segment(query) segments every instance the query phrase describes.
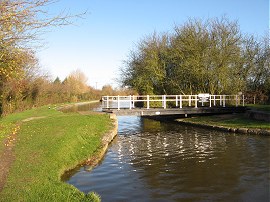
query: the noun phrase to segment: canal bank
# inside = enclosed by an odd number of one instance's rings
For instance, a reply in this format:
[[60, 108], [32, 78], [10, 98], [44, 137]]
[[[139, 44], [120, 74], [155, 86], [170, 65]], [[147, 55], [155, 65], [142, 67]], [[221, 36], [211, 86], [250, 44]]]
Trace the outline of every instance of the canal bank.
[[89, 158], [83, 163], [80, 165], [88, 165], [88, 171], [89, 171], [95, 167], [101, 160], [104, 156], [105, 155], [110, 143], [111, 143], [116, 136], [117, 134], [118, 127], [118, 123], [116, 115], [112, 114], [110, 114], [110, 119], [112, 120], [113, 124], [113, 129], [112, 129], [108, 132], [103, 135], [102, 139], [102, 143], [98, 152], [95, 153], [95, 155]]
[[[109, 145], [113, 140], [117, 134], [118, 126], [117, 116], [114, 114], [108, 114], [112, 122], [112, 129], [105, 133], [102, 137], [101, 141], [101, 145], [98, 150], [95, 154], [78, 165], [78, 166], [83, 165], [88, 165], [89, 169], [94, 167], [98, 164], [105, 154], [107, 150]], [[94, 100], [96, 101], [83, 102], [70, 104], [58, 107], [57, 110], [66, 113], [74, 112], [78, 113], [82, 115], [92, 115], [94, 114], [101, 115], [101, 113], [97, 112], [99, 108], [99, 100]], [[74, 168], [71, 169], [65, 171], [65, 172], [62, 177], [64, 179], [65, 177], [69, 175], [69, 170], [71, 170], [72, 173], [74, 169]]]
[[[54, 106], [50, 105], [7, 116], [1, 119], [1, 130], [5, 124], [12, 129], [7, 133], [13, 133], [13, 126], [16, 128], [16, 140], [13, 140], [13, 144], [1, 145], [1, 153], [6, 149], [13, 151], [13, 161], [9, 164], [11, 165], [8, 169], [8, 175], [2, 190], [0, 192], [0, 201], [73, 201], [99, 201], [98, 196], [92, 193], [82, 193], [75, 188], [61, 181], [61, 176], [65, 171], [85, 162], [86, 159], [92, 159], [93, 156], [100, 155], [100, 151], [104, 149], [114, 136], [116, 129], [115, 121], [112, 121], [109, 116], [105, 114], [89, 113], [84, 115], [77, 113], [62, 113], [57, 110], [58, 106]], [[1, 142], [10, 136], [1, 133]], [[16, 127], [19, 122], [20, 128]]]
[[258, 112], [258, 113], [248, 111], [244, 114], [226, 114], [222, 115], [204, 116], [187, 118], [179, 119], [175, 119], [176, 122], [183, 124], [191, 125], [199, 127], [217, 130], [235, 133], [247, 134], [262, 135], [270, 136], [270, 126], [268, 121], [252, 119], [250, 114], [252, 114], [252, 117], [261, 117], [265, 118], [267, 113]]

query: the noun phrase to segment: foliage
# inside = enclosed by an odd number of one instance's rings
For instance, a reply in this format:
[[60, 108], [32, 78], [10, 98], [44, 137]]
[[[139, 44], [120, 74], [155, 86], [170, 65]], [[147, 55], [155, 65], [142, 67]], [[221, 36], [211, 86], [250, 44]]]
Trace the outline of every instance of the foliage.
[[200, 93], [223, 94], [236, 94], [240, 92], [246, 93], [253, 92], [262, 94], [261, 99], [262, 101], [268, 98], [270, 91], [269, 80], [270, 76], [269, 61], [269, 38], [267, 37], [260, 41], [256, 41], [253, 37], [244, 36], [240, 31], [239, 24], [235, 21], [231, 21], [224, 17], [221, 18], [209, 19], [205, 21], [194, 19], [187, 22], [181, 26], [175, 26], [173, 34], [164, 34], [158, 35], [157, 33], [145, 38], [138, 43], [135, 50], [131, 51], [129, 57], [125, 62], [125, 66], [121, 70], [121, 82], [123, 86], [128, 86], [138, 91], [139, 94], [196, 94]]
[[254, 37], [249, 37], [245, 44], [245, 55], [246, 63], [245, 63], [247, 71], [246, 75], [246, 87], [247, 91], [246, 92], [249, 103], [255, 104], [259, 102], [265, 104], [266, 102], [270, 103], [270, 56], [269, 37], [264, 37], [259, 41], [255, 41]]
[[70, 15], [64, 12], [58, 15], [53, 15], [47, 11], [47, 6], [57, 2], [53, 0], [40, 0], [22, 1], [4, 0], [0, 2], [0, 115], [6, 115], [17, 111], [21, 111], [35, 107], [41, 106], [47, 104], [67, 102], [73, 102], [98, 99], [105, 93], [109, 95], [114, 93], [121, 94], [126, 90], [115, 90], [109, 85], [105, 86], [102, 91], [93, 88], [87, 85], [87, 76], [79, 70], [73, 71], [65, 78], [63, 82], [58, 77], [52, 82], [48, 76], [41, 74], [37, 59], [34, 51], [40, 44], [40, 35], [53, 27], [69, 25], [74, 17], [80, 17], [84, 14], [74, 15]]
[[[39, 95], [49, 87], [48, 80], [41, 76], [39, 74], [38, 62], [35, 55], [34, 47], [37, 47], [39, 43], [40, 35], [51, 27], [67, 25], [71, 23], [70, 20], [75, 17], [65, 13], [61, 13], [60, 15], [51, 15], [47, 10], [47, 5], [56, 2], [53, 0], [39, 0], [23, 1], [4, 0], [0, 2], [0, 114], [7, 114], [19, 110], [26, 109], [35, 105], [40, 101]], [[45, 83], [45, 87], [39, 87]], [[81, 15], [77, 15], [78, 18]], [[51, 94], [48, 91], [47, 94]]]
[[64, 171], [74, 167], [95, 153], [101, 145], [101, 136], [111, 128], [110, 120], [107, 115], [81, 115], [77, 113], [68, 113], [64, 114], [58, 111], [52, 106], [45, 106], [43, 107], [25, 111], [21, 113], [14, 114], [4, 117], [1, 121], [12, 124], [21, 122], [16, 143], [15, 151], [16, 159], [10, 171], [6, 185], [0, 194], [0, 201], [99, 201], [99, 197], [91, 193], [86, 195], [67, 183], [61, 182], [60, 178]]

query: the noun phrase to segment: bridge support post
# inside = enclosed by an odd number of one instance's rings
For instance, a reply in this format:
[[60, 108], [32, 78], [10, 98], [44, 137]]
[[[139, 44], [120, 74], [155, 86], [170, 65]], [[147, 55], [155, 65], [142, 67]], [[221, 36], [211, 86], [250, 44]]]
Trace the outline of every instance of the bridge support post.
[[212, 103], [210, 102], [212, 102], [211, 95], [209, 97], [209, 107], [211, 108], [212, 107]]
[[227, 96], [223, 95], [223, 107], [225, 107], [225, 103], [226, 97]]
[[198, 108], [197, 103], [198, 99], [197, 101], [197, 95], [195, 95], [195, 108]]
[[176, 107], [178, 107], [178, 95], [176, 95]]
[[182, 95], [180, 95], [180, 102], [179, 100], [180, 104], [180, 108], [182, 108]]
[[166, 109], [166, 95], [163, 95], [163, 108]]
[[236, 104], [236, 108], [238, 105], [238, 95], [235, 96]]
[[107, 100], [106, 103], [106, 107], [108, 110], [109, 106], [109, 96], [107, 96], [106, 99]]
[[242, 99], [242, 105], [245, 106], [245, 98], [243, 94]]
[[135, 96], [133, 94], [133, 100], [132, 107], [135, 108]]
[[149, 95], [147, 95], [147, 109], [149, 109], [150, 105], [150, 104], [149, 101], [150, 103], [149, 99]]
[[132, 97], [133, 96], [129, 95], [129, 109], [132, 109]]
[[214, 99], [214, 106], [216, 106], [216, 97], [217, 96], [213, 95]]
[[120, 110], [120, 98], [118, 94], [117, 99], [117, 109]]
[[191, 106], [191, 95], [189, 95], [189, 106]]

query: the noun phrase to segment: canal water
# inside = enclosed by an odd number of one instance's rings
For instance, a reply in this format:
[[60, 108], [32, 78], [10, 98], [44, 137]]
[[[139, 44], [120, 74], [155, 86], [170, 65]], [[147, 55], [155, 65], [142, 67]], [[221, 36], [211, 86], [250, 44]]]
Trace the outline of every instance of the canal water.
[[138, 117], [119, 116], [118, 119], [119, 126], [118, 131], [118, 135], [109, 148], [106, 155], [99, 165], [89, 171], [89, 166], [83, 166], [76, 171], [74, 175], [67, 180], [67, 183], [72, 184], [80, 190], [86, 193], [94, 191], [98, 193], [101, 197], [102, 201], [269, 201], [269, 190], [270, 176], [269, 172], [270, 158], [270, 138], [262, 136], [235, 134], [215, 131], [172, 123], [156, 121]]
[[72, 105], [61, 108], [60, 110], [65, 113], [73, 112], [84, 111], [102, 111], [100, 102], [96, 101], [98, 102], [88, 102], [84, 103], [72, 104]]

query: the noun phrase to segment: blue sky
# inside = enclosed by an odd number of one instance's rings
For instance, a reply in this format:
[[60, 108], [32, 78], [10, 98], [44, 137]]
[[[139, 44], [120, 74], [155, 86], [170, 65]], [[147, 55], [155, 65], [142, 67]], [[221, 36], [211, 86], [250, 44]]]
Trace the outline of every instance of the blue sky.
[[50, 72], [53, 79], [58, 75], [62, 81], [71, 71], [78, 69], [84, 72], [88, 79], [88, 84], [99, 88], [108, 83], [116, 88], [117, 84], [115, 80], [119, 74], [119, 70], [123, 65], [123, 61], [127, 59], [129, 53], [135, 46], [138, 41], [146, 36], [152, 34], [155, 30], [157, 33], [168, 32], [172, 32], [175, 25], [180, 25], [184, 23], [190, 18], [199, 18], [204, 19], [225, 16], [232, 20], [238, 20], [242, 33], [252, 34], [256, 36], [261, 36], [269, 32], [269, 0], [75, 0], [60, 0], [58, 3], [50, 5], [48, 9], [50, 13], [56, 14], [62, 11], [68, 12], [72, 14], [88, 11], [84, 18], [75, 20], [75, 25], [52, 29], [52, 31], [47, 33], [42, 36], [46, 43], [45, 47], [37, 52], [42, 68]]

